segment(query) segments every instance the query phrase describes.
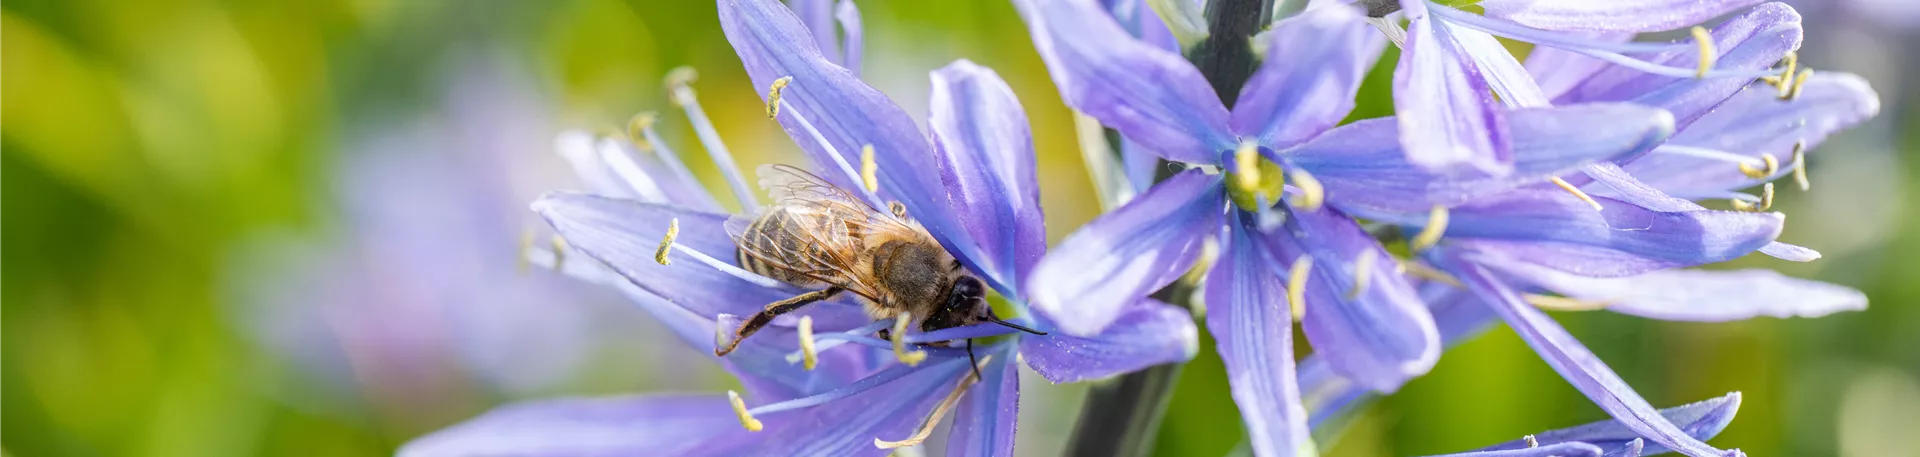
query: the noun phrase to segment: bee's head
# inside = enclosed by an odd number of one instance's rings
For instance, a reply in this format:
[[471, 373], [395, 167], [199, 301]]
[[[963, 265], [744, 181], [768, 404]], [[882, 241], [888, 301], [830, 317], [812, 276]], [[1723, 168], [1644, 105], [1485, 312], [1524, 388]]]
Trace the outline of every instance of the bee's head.
[[990, 304], [985, 298], [987, 290], [983, 282], [976, 277], [963, 275], [958, 278], [950, 289], [946, 299], [945, 310], [953, 315], [964, 316], [965, 323], [992, 322], [1029, 333], [1042, 335], [1046, 333], [1005, 321], [995, 315]]

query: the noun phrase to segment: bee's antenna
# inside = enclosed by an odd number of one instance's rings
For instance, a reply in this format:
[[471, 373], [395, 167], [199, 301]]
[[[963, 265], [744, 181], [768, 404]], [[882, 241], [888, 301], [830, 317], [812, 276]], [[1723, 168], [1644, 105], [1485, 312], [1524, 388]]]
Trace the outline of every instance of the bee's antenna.
[[988, 315], [985, 320], [1004, 326], [1035, 335], [1047, 335], [1048, 333], [1037, 330], [1001, 319], [996, 316]]

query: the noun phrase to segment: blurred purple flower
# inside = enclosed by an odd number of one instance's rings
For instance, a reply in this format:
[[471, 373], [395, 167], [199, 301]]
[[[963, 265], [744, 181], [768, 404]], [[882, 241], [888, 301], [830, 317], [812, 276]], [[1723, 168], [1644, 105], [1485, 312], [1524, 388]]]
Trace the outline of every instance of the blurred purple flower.
[[[1513, 58], [1493, 36], [1557, 48], [1628, 67], [1646, 74], [1673, 78], [1730, 79], [1742, 83], [1762, 72], [1730, 68], [1699, 52], [1702, 30], [1696, 29], [1695, 39], [1669, 43], [1622, 43], [1634, 33], [1683, 29], [1757, 3], [1761, 0], [1635, 0], [1596, 2], [1585, 0], [1486, 0], [1474, 2], [1439, 2], [1427, 0], [1361, 0], [1373, 22], [1404, 45], [1394, 79], [1395, 109], [1409, 160], [1425, 169], [1455, 174], [1502, 175], [1514, 171], [1517, 117], [1501, 107], [1495, 96], [1510, 102], [1516, 95], [1507, 86], [1516, 83], [1499, 68], [1513, 65]], [[1384, 16], [1401, 11], [1409, 21], [1406, 31]], [[1464, 4], [1483, 13], [1477, 14], [1448, 4]]]
[[515, 179], [542, 177], [541, 168], [523, 152], [542, 148], [546, 107], [527, 82], [514, 77], [502, 62], [485, 60], [458, 68], [445, 96], [444, 118], [421, 117], [390, 125], [365, 125], [347, 139], [332, 173], [340, 223], [328, 241], [277, 241], [247, 245], [232, 283], [240, 292], [238, 319], [265, 347], [278, 352], [316, 377], [341, 386], [354, 386], [379, 411], [410, 416], [409, 421], [434, 422], [434, 416], [470, 406], [495, 390], [517, 395], [551, 389], [578, 376], [591, 356], [612, 347], [611, 327], [645, 323], [626, 319], [605, 295], [572, 292], [553, 276], [516, 270], [514, 248], [531, 219], [517, 212]]
[[[1230, 382], [1259, 454], [1282, 455], [1308, 443], [1293, 374], [1288, 302], [1305, 301], [1303, 327], [1335, 372], [1376, 390], [1389, 391], [1429, 369], [1439, 355], [1439, 342], [1431, 319], [1385, 249], [1346, 215], [1349, 209], [1416, 215], [1574, 170], [1592, 162], [1642, 153], [1670, 134], [1671, 119], [1658, 110], [1626, 104], [1593, 104], [1519, 111], [1510, 126], [1515, 153], [1514, 172], [1502, 177], [1451, 177], [1425, 172], [1406, 159], [1395, 119], [1373, 119], [1335, 127], [1352, 109], [1354, 92], [1384, 43], [1353, 10], [1339, 6], [1316, 7], [1265, 32], [1266, 57], [1229, 112], [1195, 68], [1163, 45], [1140, 41], [1091, 2], [1076, 0], [1026, 0], [1015, 2], [1025, 15], [1036, 44], [1068, 104], [1120, 131], [1126, 138], [1171, 161], [1222, 168], [1222, 175], [1189, 170], [1161, 183], [1073, 235], [1029, 277], [1037, 309], [1076, 317], [1062, 320], [1068, 333], [1097, 331], [1113, 319], [1111, 310], [1176, 281], [1199, 256], [1205, 242], [1220, 239], [1222, 256], [1207, 279], [1208, 322], [1228, 367]], [[1285, 222], [1270, 227], [1262, 213], [1276, 202]], [[1289, 278], [1304, 287], [1289, 299]]]
[[[515, 405], [410, 443], [403, 455], [668, 453], [704, 455], [781, 454], [810, 455], [884, 455], [879, 438], [924, 437], [947, 407], [957, 404], [948, 455], [1008, 455], [1012, 450], [1018, 404], [1017, 358], [1054, 383], [1100, 378], [1193, 356], [1197, 332], [1187, 312], [1142, 297], [1132, 301], [1105, 332], [1081, 337], [1060, 332], [1028, 336], [991, 323], [901, 336], [928, 357], [917, 364], [901, 363], [889, 342], [871, 336], [892, 322], [873, 322], [851, 298], [825, 300], [780, 318], [719, 361], [742, 379], [748, 398], [766, 402], [750, 409], [735, 397], [735, 411], [727, 412], [720, 397], [656, 396], [606, 400], [571, 400]], [[775, 79], [792, 78], [769, 102], [783, 125], [829, 182], [856, 190], [879, 212], [883, 201], [898, 201], [959, 259], [1016, 307], [1024, 322], [1047, 331], [1059, 325], [1046, 311], [1028, 313], [1020, 279], [1046, 252], [1033, 153], [1025, 115], [1008, 87], [992, 71], [962, 60], [933, 73], [931, 132], [923, 135], [897, 105], [825, 56], [798, 16], [770, 0], [722, 0], [719, 7], [723, 28], [757, 87], [775, 87]], [[576, 134], [561, 140], [595, 189], [637, 199], [555, 192], [534, 203], [571, 248], [544, 261], [588, 279], [616, 282], [694, 346], [711, 347], [714, 328], [726, 335], [742, 316], [805, 291], [733, 266], [734, 243], [721, 227], [728, 217], [703, 198], [669, 196], [694, 189], [691, 178], [644, 122], [638, 132], [646, 151], [637, 162], [618, 141], [593, 142]], [[748, 211], [756, 206], [689, 90], [677, 97]], [[973, 351], [985, 361], [975, 386], [967, 349], [926, 344], [1006, 336]], [[870, 148], [875, 192], [842, 152]], [[683, 228], [657, 253], [677, 263], [667, 267], [654, 258], [659, 233], [673, 223]], [[576, 251], [605, 267], [575, 266]], [[797, 364], [817, 352], [818, 365], [810, 369]]]

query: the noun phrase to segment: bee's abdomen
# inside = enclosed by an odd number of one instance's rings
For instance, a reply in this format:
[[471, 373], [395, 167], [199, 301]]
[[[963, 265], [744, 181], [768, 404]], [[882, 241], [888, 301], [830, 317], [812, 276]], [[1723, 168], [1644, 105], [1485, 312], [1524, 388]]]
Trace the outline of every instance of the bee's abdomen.
[[[764, 214], [750, 224], [743, 235], [737, 259], [743, 269], [774, 279], [804, 287], [823, 284], [814, 277], [833, 270], [819, 261], [827, 255], [820, 244], [810, 241], [805, 234], [817, 233], [828, 227], [808, 227], [801, 224], [820, 225], [827, 222], [812, 220], [817, 218], [796, 217], [784, 209], [775, 209]], [[836, 234], [821, 232], [820, 236], [832, 236]]]

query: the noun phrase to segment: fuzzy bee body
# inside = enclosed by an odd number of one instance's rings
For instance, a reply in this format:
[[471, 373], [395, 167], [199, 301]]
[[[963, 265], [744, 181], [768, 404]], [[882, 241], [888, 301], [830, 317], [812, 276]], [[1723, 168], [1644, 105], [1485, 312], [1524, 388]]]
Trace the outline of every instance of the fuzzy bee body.
[[781, 164], [760, 167], [760, 185], [771, 193], [776, 203], [750, 218], [740, 217], [729, 220], [726, 227], [738, 247], [737, 260], [743, 269], [803, 288], [820, 290], [771, 304], [743, 322], [730, 346], [715, 350], [721, 356], [779, 315], [844, 292], [855, 294], [872, 317], [886, 320], [909, 312], [923, 332], [996, 320], [985, 300], [985, 284], [973, 276], [896, 202], [885, 212], [873, 209], [852, 194], [802, 170]]

